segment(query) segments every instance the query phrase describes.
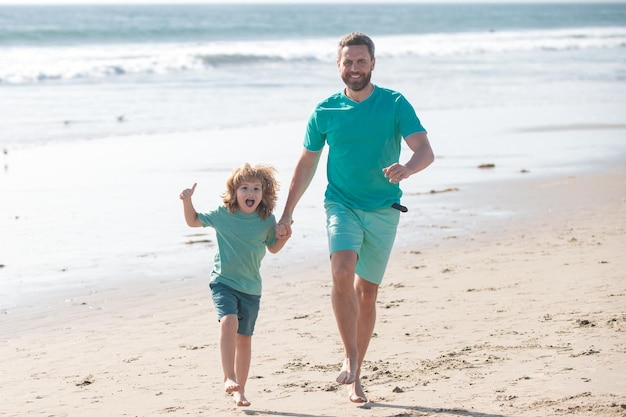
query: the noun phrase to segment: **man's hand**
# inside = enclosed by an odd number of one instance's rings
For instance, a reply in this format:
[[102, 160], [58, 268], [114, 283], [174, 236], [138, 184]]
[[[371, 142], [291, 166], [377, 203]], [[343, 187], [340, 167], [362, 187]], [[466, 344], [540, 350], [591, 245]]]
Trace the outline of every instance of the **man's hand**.
[[406, 166], [396, 163], [395, 163], [390, 166], [386, 168], [382, 168], [386, 178], [388, 178], [390, 183], [398, 183], [402, 180], [408, 178], [411, 174], [410, 170]]

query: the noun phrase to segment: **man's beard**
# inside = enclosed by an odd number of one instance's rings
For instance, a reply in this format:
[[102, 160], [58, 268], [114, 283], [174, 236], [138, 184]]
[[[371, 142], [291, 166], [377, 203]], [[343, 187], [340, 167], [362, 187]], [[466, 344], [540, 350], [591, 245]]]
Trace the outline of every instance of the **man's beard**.
[[364, 74], [363, 78], [357, 79], [357, 80], [350, 78], [349, 74], [342, 77], [343, 81], [348, 88], [353, 91], [360, 91], [369, 85], [371, 78], [371, 72]]

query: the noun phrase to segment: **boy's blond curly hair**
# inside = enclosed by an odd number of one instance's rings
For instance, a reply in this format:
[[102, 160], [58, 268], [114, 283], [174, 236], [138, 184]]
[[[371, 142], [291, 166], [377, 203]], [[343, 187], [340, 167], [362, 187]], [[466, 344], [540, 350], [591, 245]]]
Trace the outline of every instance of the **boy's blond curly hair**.
[[226, 182], [226, 189], [221, 195], [224, 203], [229, 212], [233, 213], [239, 209], [237, 202], [237, 190], [243, 182], [252, 182], [257, 181], [261, 183], [262, 187], [262, 200], [256, 211], [262, 219], [266, 219], [273, 212], [278, 198], [279, 184], [275, 178], [276, 170], [274, 167], [263, 164], [257, 164], [253, 166], [248, 163], [246, 163], [241, 166], [234, 169]]

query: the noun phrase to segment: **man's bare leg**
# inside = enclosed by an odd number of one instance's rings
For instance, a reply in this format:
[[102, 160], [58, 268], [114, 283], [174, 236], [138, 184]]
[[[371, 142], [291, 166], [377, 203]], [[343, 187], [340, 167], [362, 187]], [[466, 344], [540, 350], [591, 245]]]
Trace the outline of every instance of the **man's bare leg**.
[[354, 403], [364, 403], [368, 402], [368, 400], [363, 389], [361, 383], [359, 376], [348, 388], [349, 400]]
[[355, 290], [355, 270], [357, 258], [356, 252], [352, 251], [337, 251], [332, 254], [331, 259], [331, 264], [333, 283], [331, 299], [334, 312], [338, 328], [344, 347], [345, 357], [342, 368], [336, 379], [337, 382], [344, 384], [351, 384], [355, 381], [358, 370], [358, 360], [357, 323], [359, 312], [359, 304]]
[[240, 389], [240, 386], [237, 381], [235, 370], [236, 334], [238, 326], [238, 319], [236, 315], [226, 315], [220, 319], [220, 336], [219, 340], [221, 360], [224, 376], [224, 388], [227, 393], [231, 393]]
[[362, 386], [360, 378], [361, 370], [361, 366], [363, 362], [374, 330], [376, 319], [376, 303], [379, 285], [368, 282], [357, 275], [354, 285], [359, 305], [359, 312], [357, 324], [358, 367], [356, 378], [349, 390], [349, 397], [350, 401], [358, 403], [363, 403], [368, 401]]

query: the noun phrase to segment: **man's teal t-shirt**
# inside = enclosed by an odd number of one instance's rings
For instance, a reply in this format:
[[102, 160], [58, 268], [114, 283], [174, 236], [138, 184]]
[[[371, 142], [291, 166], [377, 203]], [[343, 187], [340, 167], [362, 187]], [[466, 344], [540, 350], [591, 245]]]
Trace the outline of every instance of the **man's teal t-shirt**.
[[374, 210], [390, 206], [394, 203], [399, 203], [402, 193], [398, 184], [392, 184], [384, 175], [382, 169], [399, 162], [402, 138], [412, 134], [425, 131], [411, 104], [399, 92], [375, 86], [372, 94], [363, 102], [354, 102], [342, 92], [337, 93], [318, 104], [309, 119], [303, 147], [312, 152], [321, 151], [325, 144], [329, 146], [327, 166], [328, 183], [325, 195], [325, 202], [339, 202], [351, 208], [366, 210]]
[[247, 214], [237, 211], [231, 214], [225, 206], [220, 206], [216, 209], [206, 213], [198, 213], [198, 217], [204, 227], [210, 226], [215, 229], [218, 248], [214, 258], [214, 265], [211, 275], [211, 282], [219, 282], [243, 293], [260, 296], [262, 292], [262, 282], [260, 272], [261, 262], [266, 253], [266, 247], [274, 245], [275, 241], [275, 229], [276, 221], [274, 215], [270, 215], [264, 221], [257, 213]]

